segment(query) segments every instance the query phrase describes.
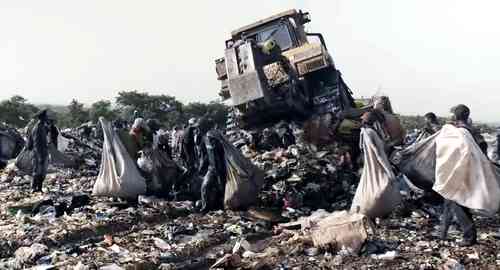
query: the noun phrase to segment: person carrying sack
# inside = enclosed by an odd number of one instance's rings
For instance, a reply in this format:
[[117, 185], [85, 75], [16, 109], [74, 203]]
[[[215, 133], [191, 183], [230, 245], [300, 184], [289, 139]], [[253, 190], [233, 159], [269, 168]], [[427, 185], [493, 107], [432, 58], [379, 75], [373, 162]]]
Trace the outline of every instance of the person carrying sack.
[[[471, 209], [461, 205], [452, 200], [444, 199], [443, 211], [441, 217], [441, 226], [440, 237], [442, 240], [446, 240], [450, 224], [454, 215], [463, 233], [463, 241], [459, 243], [459, 246], [471, 246], [477, 243], [477, 232], [472, 215]], [[469, 122], [470, 109], [466, 106], [461, 104], [451, 108], [452, 120], [451, 124], [458, 128], [462, 128], [470, 132], [477, 144], [480, 144], [480, 138], [475, 136], [474, 135], [473, 127], [469, 125], [468, 120]]]
[[386, 146], [381, 134], [382, 130], [380, 120], [375, 112], [367, 112], [362, 117], [361, 139], [360, 143], [363, 150], [364, 161], [364, 165], [362, 173], [351, 207], [351, 211], [362, 213], [370, 218], [383, 217], [388, 216], [401, 201], [400, 188], [385, 151]]

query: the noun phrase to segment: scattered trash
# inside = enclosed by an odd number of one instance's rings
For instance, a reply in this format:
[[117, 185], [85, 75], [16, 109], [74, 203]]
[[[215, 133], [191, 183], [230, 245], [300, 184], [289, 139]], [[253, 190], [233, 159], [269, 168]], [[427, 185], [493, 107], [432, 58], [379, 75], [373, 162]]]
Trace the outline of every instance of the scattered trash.
[[379, 260], [392, 260], [396, 259], [399, 255], [400, 254], [396, 251], [389, 251], [383, 254], [376, 255], [372, 255], [372, 258]]
[[315, 246], [324, 247], [334, 245], [339, 249], [343, 247], [351, 250], [357, 254], [368, 237], [368, 221], [365, 215], [359, 214], [354, 214], [344, 211], [342, 212], [334, 212], [329, 216], [319, 221], [311, 228], [313, 241]]
[[465, 270], [465, 267], [456, 260], [454, 259], [449, 259], [439, 268], [442, 270]]
[[[496, 226], [489, 226], [493, 219], [477, 216], [480, 244], [471, 248], [459, 248], [455, 245], [459, 235], [456, 227], [450, 229], [450, 242], [437, 240], [440, 210], [439, 203], [432, 203], [410, 184], [416, 181], [397, 174], [397, 181], [408, 185], [402, 193], [403, 203], [393, 211], [387, 210], [383, 218], [376, 218], [376, 232], [371, 219], [352, 208], [352, 212], [343, 211], [350, 207], [360, 179], [359, 165], [351, 153], [358, 143], [335, 142], [321, 146], [310, 145], [301, 137], [296, 138], [297, 143], [286, 147], [257, 148], [242, 130], [231, 130], [231, 143], [252, 163], [250, 167], [264, 173], [258, 184], [260, 191], [247, 194], [251, 203], [245, 203], [245, 207], [229, 207], [240, 211], [222, 210], [200, 214], [193, 196], [186, 195], [198, 178], [168, 194], [156, 194], [144, 189], [141, 182], [140, 191], [134, 190], [132, 196], [116, 193], [111, 196], [91, 196], [97, 181], [102, 183], [103, 177], [98, 175], [102, 160], [102, 148], [107, 146], [102, 139], [82, 138], [72, 130], [65, 130], [63, 144], [55, 150], [59, 151], [72, 162], [77, 162], [78, 169], [60, 161], [50, 164], [44, 194], [30, 194], [31, 176], [16, 168], [14, 160], [8, 161], [7, 167], [0, 171], [0, 269], [105, 269], [109, 270], [130, 269], [229, 269], [307, 269], [311, 268], [392, 269], [399, 263], [403, 269], [440, 269], [491, 268], [491, 264], [500, 265], [498, 254], [500, 234]], [[296, 123], [290, 123], [294, 134], [307, 134], [305, 130]], [[239, 175], [235, 179], [246, 181], [245, 171], [237, 167]], [[258, 138], [261, 131], [257, 130], [251, 133]], [[151, 164], [144, 163], [144, 168], [149, 170]], [[145, 177], [144, 182], [155, 181]]]
[[48, 251], [48, 247], [44, 245], [36, 243], [28, 247], [22, 247], [15, 251], [15, 258], [19, 264], [26, 264], [35, 262], [36, 260], [44, 255], [46, 255]]
[[101, 270], [124, 270], [124, 268], [122, 268], [115, 264], [110, 264], [112, 265], [108, 265], [98, 268]]
[[163, 250], [169, 250], [171, 249], [171, 245], [170, 245], [163, 240], [158, 238], [153, 238], [155, 246], [160, 249]]

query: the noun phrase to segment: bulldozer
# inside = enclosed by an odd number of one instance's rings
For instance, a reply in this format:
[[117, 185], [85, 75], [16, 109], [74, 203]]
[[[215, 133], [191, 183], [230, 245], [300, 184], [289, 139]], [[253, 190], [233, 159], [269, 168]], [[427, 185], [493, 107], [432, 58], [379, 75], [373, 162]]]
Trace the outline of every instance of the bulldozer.
[[230, 39], [226, 40], [224, 57], [215, 61], [217, 76], [222, 85], [219, 94], [232, 109], [230, 117], [232, 124], [243, 129], [249, 129], [282, 121], [305, 121], [316, 115], [322, 115], [329, 114], [335, 116], [340, 112], [356, 107], [351, 91], [342, 78], [340, 71], [336, 67], [322, 35], [318, 33], [308, 33], [303, 26], [311, 21], [309, 12], [289, 10], [232, 31]]

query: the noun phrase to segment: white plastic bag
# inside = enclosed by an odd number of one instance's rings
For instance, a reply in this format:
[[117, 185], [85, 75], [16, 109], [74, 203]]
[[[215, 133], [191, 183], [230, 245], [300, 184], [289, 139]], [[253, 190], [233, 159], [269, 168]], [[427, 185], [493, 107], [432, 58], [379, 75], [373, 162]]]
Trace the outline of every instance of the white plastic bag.
[[437, 133], [426, 138], [420, 140], [406, 148], [393, 154], [391, 160], [405, 176], [409, 179], [412, 184], [422, 190], [431, 191], [435, 181], [436, 161], [436, 138], [439, 134]]
[[94, 185], [93, 191], [93, 195], [98, 196], [107, 196], [127, 198], [135, 198], [146, 193], [146, 181], [140, 174], [134, 162], [127, 152], [116, 133], [107, 121], [102, 118], [100, 120], [104, 135], [104, 140], [101, 166], [98, 177]]
[[500, 188], [497, 169], [487, 158], [475, 142], [470, 132], [465, 129], [456, 127], [451, 125], [445, 125], [439, 134], [436, 139], [436, 181], [433, 187], [435, 191], [445, 198], [468, 208], [492, 214], [498, 211], [500, 203]]
[[68, 147], [71, 140], [61, 135], [61, 132], [58, 128], [58, 135], [59, 133], [57, 140], [57, 150], [58, 150], [63, 153], [67, 150]]
[[399, 190], [399, 184], [393, 172], [384, 149], [384, 144], [375, 131], [370, 128], [363, 128], [361, 131], [361, 136], [364, 153], [364, 166], [361, 178], [351, 205], [351, 211], [356, 212], [359, 210], [360, 213], [372, 218], [379, 217], [383, 217], [391, 213], [394, 208], [401, 202], [401, 196]]

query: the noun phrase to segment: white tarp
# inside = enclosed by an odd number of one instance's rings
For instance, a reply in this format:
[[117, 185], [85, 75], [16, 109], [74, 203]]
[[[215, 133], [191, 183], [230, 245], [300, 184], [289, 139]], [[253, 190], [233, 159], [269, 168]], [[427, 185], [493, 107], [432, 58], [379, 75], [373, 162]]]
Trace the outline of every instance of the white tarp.
[[399, 185], [390, 164], [384, 149], [384, 143], [373, 129], [367, 128], [362, 128], [361, 133], [362, 146], [364, 155], [364, 165], [360, 181], [355, 194], [351, 207], [351, 211], [356, 212], [359, 207], [360, 213], [372, 218], [387, 216], [401, 201], [401, 196], [399, 190]]
[[110, 124], [102, 118], [100, 120], [103, 130], [104, 136], [104, 140], [101, 167], [93, 189], [93, 195], [100, 196], [109, 196], [127, 198], [135, 198], [146, 193], [146, 182], [139, 172], [135, 163], [129, 155], [119, 138], [118, 134], [112, 129]]
[[433, 187], [435, 191], [444, 197], [470, 209], [486, 211], [488, 213], [493, 213], [497, 212], [500, 204], [500, 186], [498, 180], [497, 169], [482, 152], [472, 136], [467, 130], [449, 125], [445, 125], [439, 134], [436, 138], [436, 181]]

